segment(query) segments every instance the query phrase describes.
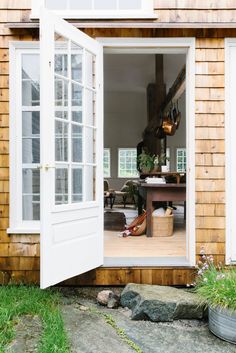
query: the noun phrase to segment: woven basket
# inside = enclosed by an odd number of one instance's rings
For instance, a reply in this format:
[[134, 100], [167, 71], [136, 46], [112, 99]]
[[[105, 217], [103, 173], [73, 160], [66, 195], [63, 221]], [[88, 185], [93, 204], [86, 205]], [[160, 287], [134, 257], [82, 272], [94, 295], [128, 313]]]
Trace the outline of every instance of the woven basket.
[[172, 236], [173, 234], [173, 215], [163, 216], [157, 216], [153, 215], [152, 218], [152, 236], [155, 237], [165, 237]]

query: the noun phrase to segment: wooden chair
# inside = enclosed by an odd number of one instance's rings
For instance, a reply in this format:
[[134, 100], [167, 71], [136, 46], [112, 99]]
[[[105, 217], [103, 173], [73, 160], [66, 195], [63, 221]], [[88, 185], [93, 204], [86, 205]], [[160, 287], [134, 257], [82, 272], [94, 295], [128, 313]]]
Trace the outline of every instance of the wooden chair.
[[113, 206], [115, 201], [115, 197], [116, 195], [114, 190], [110, 189], [109, 183], [108, 180], [104, 180], [104, 207], [105, 209], [106, 205], [108, 206], [110, 200], [110, 208], [112, 209]]
[[[120, 191], [115, 191], [116, 196], [121, 197], [123, 201], [124, 208], [126, 207], [126, 203], [128, 198], [130, 195], [130, 187], [136, 183], [135, 181], [131, 180], [127, 180], [122, 187]], [[133, 196], [132, 201], [135, 205], [135, 200]]]

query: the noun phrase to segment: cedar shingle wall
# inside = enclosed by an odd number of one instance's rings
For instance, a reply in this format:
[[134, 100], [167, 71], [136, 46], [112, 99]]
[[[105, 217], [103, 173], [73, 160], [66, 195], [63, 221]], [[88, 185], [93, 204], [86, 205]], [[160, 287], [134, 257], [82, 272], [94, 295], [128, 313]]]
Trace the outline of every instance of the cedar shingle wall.
[[158, 22], [179, 22], [177, 23], [186, 22], [235, 22], [236, 14], [236, 4], [235, 0], [154, 0], [154, 7], [156, 12], [158, 16]]
[[5, 22], [16, 22], [28, 19], [30, 4], [30, 0], [1, 0], [0, 3], [0, 283], [6, 283], [10, 280], [23, 282], [26, 278], [32, 282], [37, 282], [39, 278], [39, 237], [36, 235], [32, 236], [28, 235], [7, 235], [6, 230], [9, 225], [9, 76], [9, 53], [8, 49], [9, 45], [9, 41], [16, 40], [33, 40], [33, 36], [29, 31], [19, 30], [15, 33], [3, 26]]
[[196, 113], [195, 117], [196, 121], [196, 243], [197, 254], [203, 244], [207, 253], [217, 255], [221, 261], [225, 253], [225, 183], [224, 179], [225, 173], [224, 167], [225, 163], [225, 158], [224, 151], [225, 147], [224, 138], [224, 39], [221, 38], [217, 39], [202, 38], [196, 40], [196, 86], [195, 95], [196, 105], [195, 109]]
[[[220, 32], [220, 38], [205, 38], [207, 31], [191, 30], [144, 30], [140, 29], [132, 30], [120, 29], [108, 30], [97, 30], [89, 29], [85, 31], [92, 36], [182, 36], [202, 36], [196, 40], [196, 88], [195, 92], [196, 104], [196, 215], [196, 248], [198, 254], [203, 244], [208, 253], [216, 255], [218, 260], [224, 260], [225, 246], [225, 212], [224, 151], [225, 147], [224, 136], [224, 34], [236, 36], [236, 32]], [[4, 283], [10, 280], [36, 282], [39, 278], [39, 237], [35, 235], [6, 235], [6, 229], [9, 224], [9, 144], [8, 140], [9, 132], [9, 96], [8, 83], [9, 57], [8, 46], [9, 40], [33, 40], [37, 35], [37, 31], [14, 30], [14, 32], [4, 26], [4, 22], [26, 21], [29, 16], [30, 0], [0, 0], [0, 7], [0, 283]], [[213, 0], [209, 1], [197, 0], [193, 1], [185, 0], [155, 0], [155, 6], [158, 10], [159, 21], [210, 21], [214, 19], [230, 21], [232, 15], [236, 9], [236, 1]], [[80, 283], [107, 284], [123, 284], [130, 281], [134, 282], [172, 284], [183, 284], [190, 281], [191, 271], [183, 269], [100, 269], [82, 277]], [[213, 37], [217, 37], [218, 31], [211, 32]], [[224, 10], [216, 10], [220, 5]], [[228, 5], [229, 10], [225, 11]]]

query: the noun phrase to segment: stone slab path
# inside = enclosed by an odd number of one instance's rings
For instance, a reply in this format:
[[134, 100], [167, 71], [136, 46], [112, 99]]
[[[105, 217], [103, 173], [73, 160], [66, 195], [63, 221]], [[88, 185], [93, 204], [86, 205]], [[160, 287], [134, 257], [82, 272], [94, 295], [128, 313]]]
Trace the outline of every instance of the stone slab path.
[[38, 316], [24, 315], [17, 319], [15, 327], [16, 335], [14, 339], [10, 344], [5, 351], [5, 353], [33, 353], [37, 351], [38, 341], [39, 343], [39, 338], [42, 332], [42, 325], [41, 321]]
[[[101, 288], [82, 288], [74, 291], [72, 296], [66, 289], [64, 304], [62, 308], [67, 331], [69, 335], [73, 353], [127, 353], [131, 352], [148, 353], [201, 353], [205, 352], [210, 353], [236, 353], [236, 346], [223, 341], [217, 338], [209, 332], [207, 323], [200, 320], [177, 320], [173, 322], [164, 323], [164, 322], [157, 323], [146, 321], [134, 321], [130, 319], [131, 311], [125, 308], [113, 309], [109, 309], [96, 305], [96, 294]], [[130, 341], [129, 343], [133, 342], [140, 350], [135, 350], [118, 335], [117, 330], [107, 323], [105, 319], [107, 315], [112, 317], [118, 328], [124, 331]]]
[[[86, 287], [77, 289], [69, 288], [61, 288], [62, 298], [61, 308], [66, 330], [70, 341], [71, 349], [71, 353], [133, 353], [131, 352], [143, 353], [236, 353], [236, 346], [223, 341], [217, 338], [209, 332], [207, 322], [200, 320], [177, 320], [173, 322], [163, 322], [137, 321], [131, 320], [132, 313], [130, 309], [126, 308], [111, 309], [101, 306], [96, 303], [97, 292], [105, 288], [93, 288]], [[37, 316], [33, 317], [27, 315], [20, 318], [16, 325], [16, 336], [13, 342], [12, 342], [4, 353], [36, 353], [39, 340], [42, 330], [42, 324]], [[120, 293], [122, 289], [116, 288], [115, 291]]]

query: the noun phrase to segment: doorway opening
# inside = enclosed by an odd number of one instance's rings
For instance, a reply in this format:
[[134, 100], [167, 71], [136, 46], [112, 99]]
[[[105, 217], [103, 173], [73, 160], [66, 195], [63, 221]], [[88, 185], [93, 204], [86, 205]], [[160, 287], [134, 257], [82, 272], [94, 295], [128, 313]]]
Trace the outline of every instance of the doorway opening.
[[[104, 251], [105, 265], [110, 266], [126, 265], [133, 266], [176, 265], [185, 265], [189, 264], [188, 254], [190, 245], [188, 227], [189, 223], [188, 200], [189, 195], [188, 154], [188, 103], [186, 78], [187, 51], [163, 48], [158, 50], [113, 48], [105, 50], [104, 56]], [[142, 212], [146, 212], [146, 217], [138, 226], [128, 232], [124, 232], [125, 227], [133, 223]], [[147, 158], [147, 154], [150, 158], [152, 165], [145, 170], [141, 160]]]

